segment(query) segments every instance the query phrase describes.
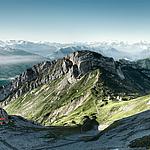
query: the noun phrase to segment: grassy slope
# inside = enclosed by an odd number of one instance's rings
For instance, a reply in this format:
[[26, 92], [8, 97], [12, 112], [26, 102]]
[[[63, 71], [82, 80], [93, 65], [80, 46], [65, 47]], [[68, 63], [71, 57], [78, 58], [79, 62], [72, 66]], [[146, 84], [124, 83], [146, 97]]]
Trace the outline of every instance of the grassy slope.
[[[48, 125], [52, 123], [54, 125], [62, 125], [65, 123], [70, 123], [74, 120], [76, 123], [80, 123], [82, 117], [86, 115], [90, 115], [93, 113], [97, 113], [98, 121], [103, 124], [111, 124], [115, 120], [116, 120], [150, 109], [150, 105], [146, 104], [150, 101], [150, 95], [145, 96], [135, 99], [128, 101], [115, 102], [110, 100], [107, 105], [101, 106], [106, 102], [103, 102], [101, 96], [97, 97], [93, 94], [93, 88], [97, 80], [97, 75], [101, 76], [100, 75], [100, 71], [96, 70], [86, 75], [80, 80], [76, 83], [72, 85], [68, 83], [64, 84], [64, 87], [61, 87], [63, 81], [65, 81], [65, 77], [55, 80], [50, 83], [33, 90], [33, 91], [29, 92], [23, 96], [17, 99], [6, 106], [6, 110], [7, 110], [9, 114], [15, 114], [20, 115], [26, 118], [35, 120], [44, 124]], [[74, 105], [73, 101], [77, 101], [84, 98], [85, 95], [87, 95], [86, 100], [82, 104], [72, 111], [66, 115], [61, 113], [58, 115], [50, 115], [60, 109], [61, 107], [63, 111], [67, 105], [70, 104]], [[50, 118], [54, 118], [55, 116], [55, 120], [50, 123]], [[77, 106], [72, 106], [75, 107]], [[69, 107], [68, 110], [69, 112]]]
[[[8, 105], [6, 106], [6, 110], [7, 110], [9, 114], [16, 114], [31, 119], [47, 124], [49, 124], [48, 117], [46, 116], [51, 113], [57, 109], [66, 105], [67, 104], [77, 100], [81, 98], [89, 92], [93, 85], [96, 79], [96, 76], [98, 72], [97, 70], [95, 71], [90, 73], [84, 76], [81, 80], [76, 83], [72, 85], [68, 83], [64, 84], [64, 88], [60, 87], [63, 83], [62, 82], [63, 79], [65, 82], [65, 77], [55, 80], [50, 83], [33, 90], [34, 91], [29, 92], [23, 96], [13, 101]], [[43, 118], [47, 118], [45, 119], [43, 121]]]
[[98, 117], [97, 119], [99, 123], [108, 125], [115, 121], [116, 120], [121, 119], [126, 117], [131, 116], [140, 112], [142, 112], [150, 109], [150, 104], [147, 103], [150, 101], [150, 95], [146, 95], [148, 96], [145, 96], [128, 101], [116, 102], [111, 101], [106, 105], [102, 107], [101, 108], [99, 103], [96, 108], [95, 104], [94, 106], [93, 100], [92, 98], [84, 105], [80, 107], [73, 112], [68, 116], [61, 119], [60, 123], [68, 122], [70, 120], [75, 120], [76, 122], [80, 122], [81, 117], [85, 115], [91, 115], [91, 114], [96, 112]]

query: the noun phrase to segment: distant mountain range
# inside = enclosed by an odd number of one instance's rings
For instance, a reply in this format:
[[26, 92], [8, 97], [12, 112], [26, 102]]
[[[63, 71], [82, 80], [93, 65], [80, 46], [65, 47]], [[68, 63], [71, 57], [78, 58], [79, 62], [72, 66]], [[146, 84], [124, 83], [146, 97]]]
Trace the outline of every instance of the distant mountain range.
[[116, 60], [123, 59], [132, 61], [136, 61], [140, 59], [145, 59], [147, 60], [137, 61], [142, 65], [146, 66], [148, 62], [149, 64], [150, 52], [150, 43], [146, 42], [142, 42], [130, 44], [126, 42], [104, 42], [82, 43], [74, 43], [64, 44], [60, 43], [40, 42], [34, 42], [19, 40], [21, 41], [11, 40], [9, 41], [0, 41], [0, 85], [2, 85], [7, 84], [9, 80], [13, 78], [17, 75], [24, 71], [28, 68], [33, 66], [35, 64], [43, 62], [41, 61], [49, 60], [53, 60], [64, 57], [64, 56], [68, 55], [73, 52], [81, 50], [88, 50], [93, 51], [99, 53], [101, 53], [103, 56], [112, 57]]
[[14, 40], [9, 40], [11, 41], [0, 41], [0, 46], [4, 48], [8, 47], [7, 48], [23, 50], [27, 52], [32, 53], [43, 56], [44, 57], [48, 57], [51, 59], [61, 58], [62, 57], [73, 52], [73, 51], [82, 50], [91, 50], [102, 54], [108, 57], [112, 57], [117, 60], [120, 59], [124, 59], [122, 58], [133, 60], [142, 59], [150, 57], [150, 43], [148, 42], [131, 43], [114, 41], [108, 42], [101, 42], [81, 43], [71, 43], [67, 44], [57, 43], [43, 42], [39, 42], [21, 41], [23, 40], [18, 41]]

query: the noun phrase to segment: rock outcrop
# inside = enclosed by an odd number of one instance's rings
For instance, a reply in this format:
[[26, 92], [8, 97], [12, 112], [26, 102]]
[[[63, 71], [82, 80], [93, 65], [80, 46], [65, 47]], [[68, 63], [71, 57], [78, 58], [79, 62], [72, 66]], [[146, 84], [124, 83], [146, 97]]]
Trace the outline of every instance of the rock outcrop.
[[[150, 112], [149, 110], [126, 118], [125, 118], [116, 121], [107, 128], [101, 132], [96, 136], [91, 139], [92, 140], [98, 140], [101, 144], [99, 144], [100, 147], [104, 147], [109, 149], [118, 148], [133, 148], [143, 150], [141, 149], [146, 149], [150, 148], [150, 143], [149, 145], [150, 139], [149, 140], [150, 134], [150, 130], [149, 126], [150, 122], [150, 116], [149, 118]], [[95, 144], [99, 142], [94, 142]], [[98, 145], [95, 148], [98, 147]], [[99, 141], [104, 141], [102, 142]]]
[[65, 74], [69, 74], [69, 77], [74, 78], [79, 78], [91, 70], [93, 70], [99, 67], [103, 67], [113, 73], [117, 73], [116, 68], [115, 61], [111, 58], [104, 57], [100, 54], [94, 52], [86, 51], [83, 51], [79, 52], [75, 52], [72, 54], [56, 61], [49, 62], [49, 61], [36, 65], [31, 68], [28, 69], [9, 84], [7, 86], [1, 87], [0, 92], [0, 101], [2, 101], [6, 99], [6, 98], [10, 99], [14, 99], [20, 96], [25, 93], [25, 92], [30, 91], [37, 87], [50, 81], [60, 77]]
[[4, 109], [0, 108], [0, 125], [7, 124], [9, 123], [9, 117], [7, 113]]

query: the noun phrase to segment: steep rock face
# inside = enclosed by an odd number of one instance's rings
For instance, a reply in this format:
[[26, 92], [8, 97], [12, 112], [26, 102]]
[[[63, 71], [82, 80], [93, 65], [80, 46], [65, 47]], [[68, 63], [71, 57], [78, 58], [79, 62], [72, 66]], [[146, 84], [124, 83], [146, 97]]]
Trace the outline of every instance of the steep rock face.
[[150, 59], [148, 57], [147, 59], [143, 59], [136, 61], [136, 63], [139, 67], [147, 69], [150, 69]]
[[112, 73], [116, 74], [116, 66], [117, 68], [116, 62], [112, 59], [114, 58], [111, 58], [105, 57], [100, 54], [94, 52], [86, 51], [82, 51], [80, 52], [76, 52], [71, 54], [67, 57], [65, 58], [67, 58], [72, 62], [74, 67], [77, 68], [78, 68], [79, 74], [80, 76], [85, 74], [86, 73], [90, 70], [94, 70], [100, 67], [102, 67], [111, 72]]
[[14, 99], [20, 96], [25, 93], [25, 92], [30, 91], [35, 88], [50, 81], [61, 77], [62, 75], [67, 74], [69, 78], [79, 78], [91, 70], [97, 69], [98, 67], [102, 67], [111, 72], [115, 74], [117, 74], [116, 69], [116, 65], [115, 61], [111, 58], [104, 57], [100, 54], [94, 52], [86, 51], [83, 51], [79, 52], [75, 52], [72, 54], [56, 61], [48, 62], [49, 61], [34, 66], [31, 68], [27, 69], [27, 71], [23, 73], [8, 85], [2, 88], [1, 86], [0, 95], [0, 100], [2, 101], [7, 98], [10, 99]]
[[135, 69], [138, 69], [139, 70], [144, 74], [149, 77], [150, 77], [150, 60], [148, 57], [147, 59], [143, 59], [135, 61], [129, 61], [124, 59], [120, 59], [119, 61], [121, 64], [121, 65], [125, 66], [129, 66]]
[[150, 59], [148, 58], [146, 59], [144, 59], [136, 61], [135, 63], [141, 71], [142, 72], [147, 76], [150, 77]]
[[[14, 99], [20, 96], [25, 93], [25, 92], [30, 91], [39, 86], [46, 83], [50, 80], [55, 80], [53, 79], [58, 78], [63, 75], [63, 70], [62, 72], [61, 65], [62, 61], [60, 60], [55, 61], [49, 62], [49, 61], [36, 65], [31, 68], [28, 69], [18, 77], [9, 84], [6, 86], [1, 87], [0, 92], [0, 100], [2, 101], [7, 98], [8, 100], [10, 99]], [[58, 64], [58, 68], [57, 66]]]

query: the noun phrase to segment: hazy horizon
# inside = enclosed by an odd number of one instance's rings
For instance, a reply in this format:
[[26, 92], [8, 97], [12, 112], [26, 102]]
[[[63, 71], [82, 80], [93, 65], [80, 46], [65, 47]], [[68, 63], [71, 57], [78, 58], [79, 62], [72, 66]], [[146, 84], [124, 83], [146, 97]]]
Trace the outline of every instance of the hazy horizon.
[[133, 41], [125, 40], [109, 39], [104, 40], [90, 41], [77, 41], [79, 40], [70, 41], [66, 42], [68, 41], [61, 41], [45, 40], [31, 40], [21, 39], [17, 38], [19, 39], [0, 39], [0, 41], [6, 43], [10, 43], [14, 41], [17, 42], [22, 41], [26, 42], [39, 43], [54, 43], [58, 44], [56, 43], [61, 44], [76, 44], [74, 43], [81, 44], [79, 43], [83, 44], [102, 43], [125, 43], [129, 44], [133, 45], [131, 44], [144, 43], [150, 43], [150, 40], [139, 40]]

